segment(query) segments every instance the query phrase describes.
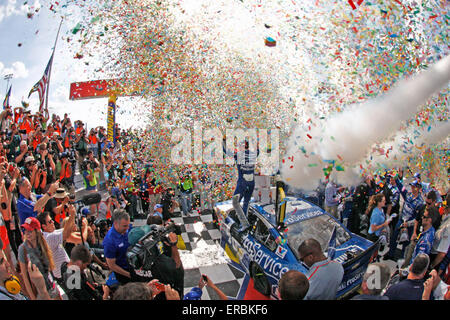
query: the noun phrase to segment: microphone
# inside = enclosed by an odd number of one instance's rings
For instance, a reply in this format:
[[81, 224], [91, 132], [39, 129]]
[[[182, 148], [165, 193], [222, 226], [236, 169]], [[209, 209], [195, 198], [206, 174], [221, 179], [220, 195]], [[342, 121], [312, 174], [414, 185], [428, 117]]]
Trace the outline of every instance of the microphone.
[[96, 192], [97, 193], [94, 193], [83, 196], [82, 201], [84, 205], [90, 205], [97, 204], [101, 202], [101, 197], [100, 193]]

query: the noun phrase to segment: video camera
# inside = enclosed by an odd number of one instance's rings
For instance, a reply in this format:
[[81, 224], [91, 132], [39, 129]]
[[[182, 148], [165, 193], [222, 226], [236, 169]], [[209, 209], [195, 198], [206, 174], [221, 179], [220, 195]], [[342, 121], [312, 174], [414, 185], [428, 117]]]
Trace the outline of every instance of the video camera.
[[168, 235], [173, 232], [178, 235], [181, 235], [181, 228], [173, 222], [171, 222], [163, 228], [163, 226], [151, 225], [151, 231], [138, 240], [138, 241], [134, 246], [129, 248], [127, 254], [127, 260], [130, 266], [136, 270], [141, 269], [146, 270], [150, 270], [152, 266], [160, 255], [163, 254], [164, 248], [163, 242], [170, 242], [168, 239]]

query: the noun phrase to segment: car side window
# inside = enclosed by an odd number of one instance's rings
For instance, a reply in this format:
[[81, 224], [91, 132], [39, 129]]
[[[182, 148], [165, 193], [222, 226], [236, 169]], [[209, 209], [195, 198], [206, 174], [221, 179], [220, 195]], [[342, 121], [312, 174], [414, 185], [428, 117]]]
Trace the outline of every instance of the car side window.
[[255, 226], [254, 233], [254, 237], [261, 243], [266, 246], [269, 250], [274, 251], [277, 247], [277, 245], [274, 238], [265, 224], [259, 219], [257, 219]]

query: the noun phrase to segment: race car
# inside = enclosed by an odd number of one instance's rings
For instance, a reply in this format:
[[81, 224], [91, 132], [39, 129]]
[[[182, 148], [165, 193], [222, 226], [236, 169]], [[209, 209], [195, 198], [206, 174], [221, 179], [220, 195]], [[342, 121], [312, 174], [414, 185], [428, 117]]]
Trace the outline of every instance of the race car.
[[251, 200], [247, 215], [244, 214], [236, 197], [231, 200], [217, 203], [214, 208], [214, 214], [220, 226], [221, 236], [221, 245], [231, 260], [239, 264], [252, 279], [256, 290], [265, 295], [278, 300], [277, 292], [278, 283], [283, 273], [294, 269], [306, 274], [309, 269], [299, 259], [297, 250], [300, 244], [306, 239], [313, 238], [319, 241], [325, 254], [333, 254], [332, 259], [341, 263], [344, 268], [344, 276], [337, 293], [337, 299], [344, 299], [356, 292], [359, 288], [368, 264], [374, 260], [378, 253], [378, 242], [372, 242], [350, 232], [347, 228], [331, 215], [318, 206], [300, 198], [290, 197], [285, 197], [282, 185], [277, 186], [275, 203], [263, 204]]

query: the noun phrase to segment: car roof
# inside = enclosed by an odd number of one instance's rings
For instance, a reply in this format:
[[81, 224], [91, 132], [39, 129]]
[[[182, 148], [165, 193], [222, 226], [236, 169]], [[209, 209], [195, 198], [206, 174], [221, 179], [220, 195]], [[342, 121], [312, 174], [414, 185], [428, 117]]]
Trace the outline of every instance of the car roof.
[[[286, 205], [286, 210], [284, 223], [287, 225], [295, 223], [301, 221], [318, 216], [326, 214], [326, 212], [320, 207], [300, 198], [290, 197], [285, 197]], [[276, 226], [275, 215], [275, 204], [259, 205], [256, 201], [250, 204], [261, 214], [274, 226]]]
[[[307, 219], [326, 214], [326, 213], [322, 208], [303, 199], [294, 197], [285, 197], [286, 204], [285, 223], [287, 225], [299, 222]], [[261, 215], [272, 225], [276, 227], [275, 207], [275, 203], [267, 204], [262, 204], [253, 200], [252, 199], [249, 206], [253, 208]], [[227, 211], [233, 207], [232, 200], [228, 200], [218, 203], [216, 203], [216, 207], [220, 210]]]

